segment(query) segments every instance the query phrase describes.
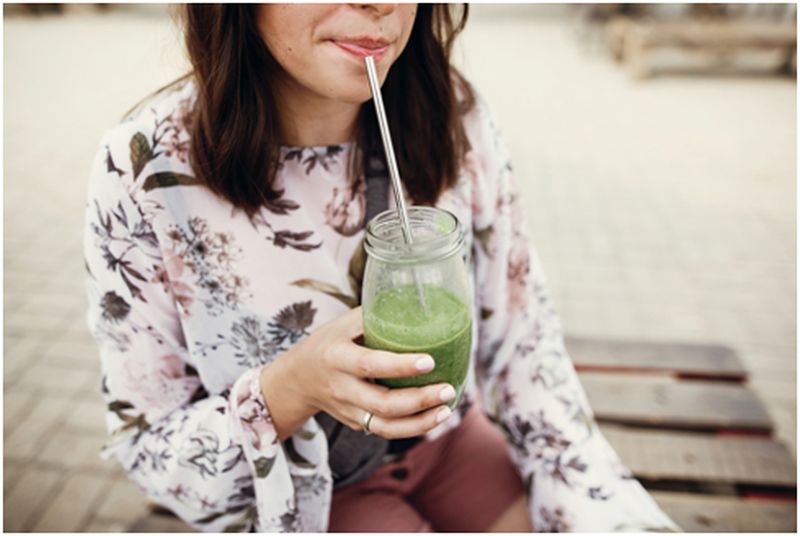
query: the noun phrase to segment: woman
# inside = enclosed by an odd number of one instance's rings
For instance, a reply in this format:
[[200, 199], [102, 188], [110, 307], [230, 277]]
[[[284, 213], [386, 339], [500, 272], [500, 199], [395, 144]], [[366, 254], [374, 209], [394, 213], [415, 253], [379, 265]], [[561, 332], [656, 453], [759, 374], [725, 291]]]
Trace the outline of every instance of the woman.
[[[116, 457], [143, 492], [201, 530], [406, 531], [573, 530], [671, 529], [676, 528], [623, 466], [599, 432], [567, 354], [537, 258], [527, 247], [524, 221], [504, 145], [485, 106], [448, 63], [453, 40], [465, 23], [466, 9], [438, 5], [189, 5], [183, 15], [192, 73], [106, 134], [93, 166], [87, 213], [86, 261], [89, 272], [90, 327], [100, 347], [111, 439], [105, 452]], [[371, 351], [353, 341], [362, 333], [359, 297], [365, 205], [364, 156], [380, 150], [363, 57], [375, 57], [409, 201], [450, 209], [468, 230], [478, 326], [467, 390], [453, 413], [446, 405], [455, 395], [447, 384], [389, 390], [366, 379], [421, 374], [434, 367], [430, 356]], [[382, 466], [350, 483], [330, 470], [340, 454], [328, 452], [333, 439], [319, 426], [324, 413], [349, 427], [392, 440]]]

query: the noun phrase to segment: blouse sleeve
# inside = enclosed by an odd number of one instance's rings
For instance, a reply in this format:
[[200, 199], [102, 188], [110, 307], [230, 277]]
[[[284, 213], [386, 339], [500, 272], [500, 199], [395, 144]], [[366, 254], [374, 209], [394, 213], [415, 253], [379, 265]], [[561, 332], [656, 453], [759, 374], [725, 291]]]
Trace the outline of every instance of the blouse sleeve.
[[540, 261], [528, 242], [526, 225], [507, 150], [490, 114], [480, 100], [468, 131], [473, 148], [472, 161], [473, 180], [475, 243], [476, 297], [480, 308], [479, 339], [477, 351], [477, 379], [485, 412], [506, 435], [512, 458], [526, 485], [532, 524], [537, 531], [645, 531], [678, 530], [624, 465], [599, 431], [586, 397], [564, 345], [561, 325], [546, 285]]
[[[261, 395], [258, 368], [244, 372], [227, 392], [207, 394], [190, 361], [182, 331], [178, 306], [182, 289], [169, 283], [170, 262], [164, 262], [152, 224], [152, 206], [135, 202], [125, 181], [131, 179], [132, 171], [123, 169], [134, 142], [118, 128], [105, 137], [93, 163], [86, 211], [84, 252], [88, 276], [88, 325], [100, 349], [103, 397], [107, 404], [107, 426], [111, 436], [103, 455], [116, 457], [130, 477], [150, 499], [166, 507], [195, 528], [207, 531], [302, 531], [295, 490], [299, 481], [322, 490], [326, 484], [319, 465], [326, 465], [325, 458], [316, 465], [301, 453], [325, 451], [321, 434], [303, 430], [286, 444], [280, 443]], [[327, 509], [323, 504], [318, 515], [327, 519]], [[320, 520], [307, 520], [307, 526], [316, 526]], [[139, 169], [139, 178], [147, 173]]]

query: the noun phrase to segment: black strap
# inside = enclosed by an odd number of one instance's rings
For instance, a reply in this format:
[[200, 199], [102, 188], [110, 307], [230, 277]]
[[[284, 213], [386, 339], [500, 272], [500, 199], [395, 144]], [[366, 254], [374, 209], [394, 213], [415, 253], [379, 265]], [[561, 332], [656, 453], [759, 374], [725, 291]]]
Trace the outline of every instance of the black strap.
[[374, 154], [365, 157], [364, 170], [366, 181], [366, 209], [365, 224], [378, 214], [388, 209], [388, 202], [389, 180], [388, 171], [382, 156]]
[[[397, 457], [403, 454], [422, 440], [422, 436], [391, 441], [375, 435], [366, 435], [360, 431], [354, 431], [324, 412], [320, 412], [314, 417], [325, 432], [329, 448], [329, 463], [334, 479], [334, 489], [365, 480], [382, 465], [387, 454]], [[366, 205], [365, 224], [378, 214], [388, 209], [390, 180], [383, 156], [380, 152], [364, 155], [364, 174], [366, 182]]]
[[352, 430], [325, 413], [321, 412], [314, 417], [325, 432], [328, 441], [329, 457], [328, 463], [331, 469], [334, 482], [334, 490], [346, 485], [363, 481], [382, 465], [384, 457], [388, 453], [389, 441], [377, 435], [366, 435], [359, 431]]
[[[390, 441], [379, 436], [366, 434], [351, 429], [324, 412], [319, 412], [315, 418], [326, 434], [329, 450], [329, 463], [334, 481], [334, 489], [365, 480], [382, 465], [384, 457], [389, 451]], [[381, 154], [369, 154], [364, 157], [364, 174], [366, 182], [366, 205], [365, 224], [373, 217], [388, 208], [388, 195], [389, 179], [386, 166]]]
[[[365, 169], [365, 175], [367, 184], [366, 195], [366, 213], [365, 224], [378, 214], [388, 209], [390, 180], [387, 167], [383, 155], [379, 154], [372, 154], [366, 158]], [[386, 452], [390, 454], [402, 454], [422, 440], [421, 436], [390, 440]]]

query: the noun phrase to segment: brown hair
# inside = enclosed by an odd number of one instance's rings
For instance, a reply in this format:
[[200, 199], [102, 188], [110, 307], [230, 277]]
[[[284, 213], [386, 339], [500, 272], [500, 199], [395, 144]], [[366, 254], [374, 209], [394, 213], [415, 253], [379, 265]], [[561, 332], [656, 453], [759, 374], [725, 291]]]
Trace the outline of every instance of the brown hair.
[[[279, 164], [280, 140], [278, 108], [273, 92], [264, 90], [283, 69], [269, 52], [257, 28], [256, 6], [251, 4], [190, 4], [183, 7], [182, 15], [186, 44], [197, 89], [197, 97], [191, 122], [190, 158], [194, 172], [210, 189], [250, 215], [281, 196], [283, 192], [272, 187]], [[469, 147], [459, 115], [473, 106], [474, 97], [469, 85], [449, 63], [454, 40], [466, 24], [468, 5], [420, 4], [407, 46], [391, 69], [383, 87], [384, 101], [400, 170], [407, 190], [416, 204], [433, 204], [441, 193], [455, 183], [461, 159]], [[381, 149], [376, 116], [371, 102], [362, 106], [357, 125], [357, 143], [361, 151], [370, 153]], [[351, 172], [360, 173], [357, 160]]]

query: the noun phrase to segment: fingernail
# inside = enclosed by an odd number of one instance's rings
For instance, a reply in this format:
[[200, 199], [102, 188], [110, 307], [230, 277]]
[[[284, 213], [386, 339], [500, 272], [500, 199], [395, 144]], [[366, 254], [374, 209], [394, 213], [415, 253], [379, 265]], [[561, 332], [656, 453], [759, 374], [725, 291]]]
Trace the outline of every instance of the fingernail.
[[444, 421], [450, 416], [452, 412], [450, 408], [448, 407], [444, 407], [437, 412], [436, 416], [436, 420], [439, 424], [440, 423]]
[[427, 372], [434, 369], [435, 363], [431, 356], [425, 356], [416, 361], [416, 369], [423, 372]]
[[455, 398], [456, 392], [452, 385], [448, 385], [440, 391], [440, 399], [444, 402], [450, 401]]

